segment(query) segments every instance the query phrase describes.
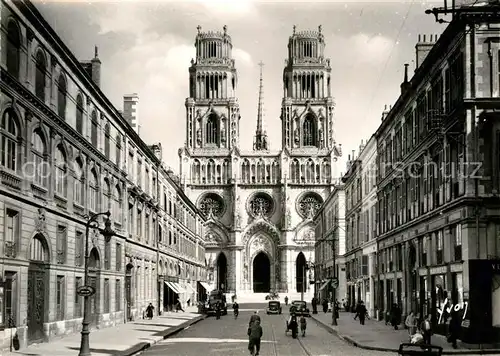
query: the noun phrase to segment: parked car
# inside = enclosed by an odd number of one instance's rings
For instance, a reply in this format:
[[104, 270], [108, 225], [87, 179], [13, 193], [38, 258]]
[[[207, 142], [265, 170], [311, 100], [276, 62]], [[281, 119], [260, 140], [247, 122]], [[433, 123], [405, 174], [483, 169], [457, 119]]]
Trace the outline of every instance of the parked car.
[[307, 307], [307, 303], [304, 301], [292, 301], [290, 308], [290, 313], [295, 312], [296, 315], [299, 316], [303, 315], [309, 317], [310, 315], [310, 311]]
[[282, 314], [282, 310], [281, 303], [278, 301], [269, 301], [268, 304], [268, 308], [267, 306], [266, 312], [268, 315], [271, 314]]
[[221, 314], [223, 315], [227, 315], [227, 308], [226, 297], [225, 295], [222, 291], [216, 290], [212, 291], [211, 290], [209, 297], [205, 306], [205, 313], [208, 315], [215, 315], [216, 311], [215, 310], [216, 303], [219, 302], [221, 307]]

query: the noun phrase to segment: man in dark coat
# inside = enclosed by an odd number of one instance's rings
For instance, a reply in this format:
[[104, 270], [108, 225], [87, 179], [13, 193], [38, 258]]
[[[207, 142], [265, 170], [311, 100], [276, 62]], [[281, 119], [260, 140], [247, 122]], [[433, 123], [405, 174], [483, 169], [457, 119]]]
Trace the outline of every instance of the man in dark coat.
[[367, 310], [363, 302], [364, 301], [359, 301], [359, 302], [356, 308], [356, 311], [355, 320], [357, 316], [358, 318], [359, 316], [360, 324], [363, 325], [365, 324], [365, 319], [367, 314]]
[[448, 340], [451, 344], [452, 342], [452, 346], [455, 350], [457, 347], [457, 339], [458, 339], [461, 327], [461, 321], [458, 312], [454, 311], [453, 310], [450, 316], [449, 329], [449, 335]]
[[393, 304], [393, 306], [391, 310], [391, 325], [395, 328], [393, 329], [398, 330], [398, 325], [401, 324], [401, 311], [400, 307], [396, 304]]
[[259, 314], [258, 316], [258, 311], [255, 311], [253, 315], [250, 317], [249, 326], [250, 328], [254, 322], [258, 320], [260, 324], [261, 320]]
[[[262, 328], [260, 324], [260, 317], [259, 319], [255, 319], [250, 325], [247, 333], [249, 337], [249, 341], [248, 348], [252, 356], [253, 355], [259, 355], [260, 349], [261, 338], [263, 334], [263, 332]], [[254, 353], [254, 348], [256, 352]]]
[[317, 314], [317, 309], [318, 301], [316, 297], [313, 297], [311, 303], [313, 311], [313, 314]]
[[325, 298], [324, 297], [322, 304], [323, 309], [324, 313], [327, 313], [328, 311], [328, 300]]
[[217, 302], [215, 308], [216, 314], [216, 318], [217, 320], [220, 319], [221, 315], [221, 307], [220, 302]]

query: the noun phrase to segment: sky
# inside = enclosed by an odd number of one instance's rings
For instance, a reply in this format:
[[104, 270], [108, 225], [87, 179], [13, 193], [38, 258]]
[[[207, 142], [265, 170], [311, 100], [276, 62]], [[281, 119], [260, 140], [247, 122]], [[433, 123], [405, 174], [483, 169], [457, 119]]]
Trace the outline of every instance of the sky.
[[369, 139], [379, 126], [384, 107], [395, 103], [399, 95], [404, 72], [404, 63], [410, 63], [410, 78], [415, 68], [415, 45], [419, 34], [440, 34], [444, 29], [445, 24], [437, 24], [433, 16], [424, 14], [425, 10], [443, 4], [424, 0], [376, 1], [363, 2], [353, 1], [292, 2], [235, 0], [191, 1], [66, 1], [48, 0], [34, 4], [78, 59], [91, 59], [94, 53], [94, 45], [98, 45], [101, 62], [101, 88], [118, 110], [123, 108], [123, 95], [133, 93], [139, 94], [140, 135], [147, 144], [162, 143], [164, 161], [178, 173], [179, 167], [178, 149], [185, 143], [185, 99], [188, 95], [188, 70], [191, 58], [195, 57], [194, 42], [198, 24], [205, 30], [221, 30], [226, 24], [233, 43], [233, 53], [239, 78], [237, 92], [241, 117], [240, 145], [243, 150], [251, 150], [256, 125], [259, 79], [259, 62], [263, 60], [264, 126], [268, 133], [271, 150], [281, 150], [281, 127], [280, 114], [283, 89], [282, 76], [288, 41], [294, 24], [300, 30], [316, 30], [321, 24], [326, 44], [326, 57], [331, 59], [332, 94], [335, 101], [335, 141], [342, 144], [343, 156], [340, 161], [340, 171], [345, 171], [345, 162], [353, 150], [358, 154], [360, 142]]

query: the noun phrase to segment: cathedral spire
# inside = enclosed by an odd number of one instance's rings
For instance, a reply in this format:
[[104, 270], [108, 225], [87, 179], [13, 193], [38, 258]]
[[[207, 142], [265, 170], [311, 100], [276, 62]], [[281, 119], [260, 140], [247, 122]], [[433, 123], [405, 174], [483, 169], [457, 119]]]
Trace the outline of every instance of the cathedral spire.
[[261, 61], [259, 64], [260, 68], [260, 78], [259, 91], [258, 106], [257, 121], [257, 125], [255, 137], [254, 142], [254, 150], [258, 151], [263, 150], [268, 150], [267, 133], [263, 129], [263, 104], [262, 100], [263, 94], [263, 82], [262, 69], [265, 64]]

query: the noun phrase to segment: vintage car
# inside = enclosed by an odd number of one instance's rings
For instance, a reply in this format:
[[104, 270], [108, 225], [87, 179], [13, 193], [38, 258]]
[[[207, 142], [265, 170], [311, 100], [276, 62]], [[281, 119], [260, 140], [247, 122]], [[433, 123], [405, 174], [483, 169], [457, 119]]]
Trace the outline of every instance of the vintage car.
[[310, 311], [307, 307], [307, 303], [304, 301], [292, 301], [290, 308], [290, 313], [294, 313], [298, 316], [304, 315], [305, 316], [309, 317], [310, 315]]
[[268, 315], [271, 314], [280, 314], [282, 313], [282, 309], [281, 304], [279, 301], [269, 301], [268, 304], [268, 308], [267, 306], [266, 312]]
[[216, 314], [216, 310], [215, 306], [218, 301], [221, 307], [221, 314], [223, 315], [227, 315], [227, 305], [226, 298], [225, 294], [221, 291], [217, 290], [213, 290], [215, 291], [211, 291], [208, 299], [205, 306], [205, 313], [208, 315], [214, 315]]

